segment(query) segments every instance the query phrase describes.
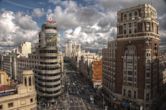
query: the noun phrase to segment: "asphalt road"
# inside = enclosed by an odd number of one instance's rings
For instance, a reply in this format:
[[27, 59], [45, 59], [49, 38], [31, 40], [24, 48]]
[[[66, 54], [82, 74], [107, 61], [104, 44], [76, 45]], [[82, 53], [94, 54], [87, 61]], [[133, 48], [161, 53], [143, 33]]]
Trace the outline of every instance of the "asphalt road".
[[[93, 98], [94, 100], [94, 97], [95, 91], [90, 83], [80, 74], [75, 71], [70, 65], [70, 64], [65, 63], [66, 80], [66, 92], [71, 99], [75, 97], [77, 99], [75, 100], [69, 100], [73, 103], [70, 103], [70, 108], [76, 107], [80, 107], [81, 109], [82, 110], [102, 110], [101, 108], [99, 109], [99, 107], [95, 104]], [[79, 110], [78, 108], [75, 110]], [[73, 110], [72, 108], [71, 110]]]

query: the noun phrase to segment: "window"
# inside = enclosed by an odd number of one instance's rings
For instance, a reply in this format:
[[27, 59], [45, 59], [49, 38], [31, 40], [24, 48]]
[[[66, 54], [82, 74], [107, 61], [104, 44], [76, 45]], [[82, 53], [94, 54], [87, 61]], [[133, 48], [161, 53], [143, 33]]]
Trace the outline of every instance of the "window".
[[131, 25], [133, 24], [129, 23], [129, 27], [131, 27]]
[[126, 94], [126, 90], [124, 88], [123, 93], [124, 97]]
[[133, 81], [132, 77], [128, 77], [128, 81]]
[[29, 78], [29, 86], [33, 85], [32, 84], [32, 81], [30, 76]]
[[124, 30], [124, 34], [126, 34], [126, 30]]
[[138, 12], [138, 13], [141, 18], [142, 14], [141, 9], [139, 9]]
[[124, 24], [124, 28], [126, 28], [126, 24]]
[[128, 15], [124, 14], [124, 20], [127, 20], [127, 16]]
[[129, 31], [130, 35], [131, 33], [131, 28]]
[[123, 21], [123, 13], [121, 13], [121, 21]]
[[[134, 67], [135, 71], [137, 68], [136, 64]], [[136, 75], [136, 72], [135, 73]]]
[[3, 105], [0, 105], [0, 110], [3, 110]]
[[147, 93], [146, 96], [146, 100], [149, 101], [149, 93]]
[[136, 98], [136, 91], [134, 91], [134, 98]]
[[123, 32], [123, 26], [119, 26], [119, 34], [122, 34]]
[[27, 86], [27, 79], [25, 77], [24, 80], [25, 86]]
[[158, 31], [159, 27], [157, 25], [156, 29], [157, 35], [159, 32]]
[[132, 75], [132, 71], [128, 71], [128, 75]]
[[33, 103], [33, 98], [32, 99], [31, 97], [30, 102]]
[[132, 13], [129, 13], [129, 18], [131, 21], [132, 17]]
[[128, 93], [128, 97], [131, 98], [131, 91], [129, 89]]
[[8, 108], [14, 107], [13, 106], [13, 102], [9, 103], [8, 104]]
[[143, 31], [142, 28], [143, 24], [142, 23], [138, 23], [137, 27], [138, 25], [138, 32], [142, 32]]
[[150, 77], [150, 73], [149, 72], [145, 74], [147, 75], [145, 76]]
[[138, 32], [136, 31], [138, 30], [134, 29], [134, 33]]

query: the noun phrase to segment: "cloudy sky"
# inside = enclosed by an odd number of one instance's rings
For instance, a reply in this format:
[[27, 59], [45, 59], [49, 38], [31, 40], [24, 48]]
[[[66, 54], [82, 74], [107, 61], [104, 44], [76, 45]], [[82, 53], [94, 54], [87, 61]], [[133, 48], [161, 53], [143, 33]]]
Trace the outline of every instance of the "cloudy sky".
[[17, 46], [21, 42], [26, 41], [30, 41], [35, 42], [38, 38], [38, 32], [41, 26], [46, 20], [49, 15], [56, 21], [60, 36], [60, 45], [62, 46], [67, 40], [71, 39], [77, 42], [81, 43], [84, 48], [101, 48], [105, 46], [109, 40], [111, 40], [116, 37], [116, 14], [118, 10], [128, 7], [144, 3], [151, 3], [157, 9], [159, 22], [160, 22], [161, 48], [162, 46], [162, 50], [166, 44], [166, 0], [0, 0], [0, 50], [5, 49], [9, 49], [9, 47]]

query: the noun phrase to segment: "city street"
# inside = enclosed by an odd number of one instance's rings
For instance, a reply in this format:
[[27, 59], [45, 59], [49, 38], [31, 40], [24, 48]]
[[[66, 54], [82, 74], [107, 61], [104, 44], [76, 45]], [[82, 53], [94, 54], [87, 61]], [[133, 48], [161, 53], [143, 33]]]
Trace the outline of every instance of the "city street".
[[86, 82], [86, 79], [74, 70], [70, 65], [71, 64], [66, 63], [64, 64], [66, 75], [66, 93], [68, 98], [67, 99], [69, 102], [69, 108], [72, 110], [81, 110], [79, 109], [84, 110], [102, 110], [94, 103], [94, 99], [93, 97], [95, 93], [95, 91], [92, 86], [92, 84], [91, 86], [87, 80]]
[[69, 63], [64, 63], [64, 84], [65, 82], [64, 92], [57, 100], [55, 104], [51, 104], [47, 105], [41, 101], [39, 101], [39, 107], [38, 105], [39, 110], [102, 110], [102, 108], [95, 104], [96, 101], [94, 99], [95, 91], [90, 83], [80, 74], [75, 71]]

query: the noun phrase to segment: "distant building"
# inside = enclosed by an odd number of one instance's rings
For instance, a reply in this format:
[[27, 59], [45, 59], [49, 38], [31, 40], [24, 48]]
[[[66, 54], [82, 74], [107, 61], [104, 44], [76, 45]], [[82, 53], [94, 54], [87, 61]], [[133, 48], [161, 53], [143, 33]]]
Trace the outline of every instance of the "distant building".
[[6, 71], [9, 76], [11, 76], [12, 79], [17, 80], [17, 55], [14, 53], [10, 53], [6, 55], [2, 55], [2, 70]]
[[[28, 60], [28, 54], [32, 53], [31, 52], [31, 43], [29, 42], [24, 42], [20, 44], [17, 48], [13, 49], [13, 51], [7, 54], [2, 54], [1, 57], [1, 69], [5, 70], [6, 71], [8, 75], [12, 76], [12, 79], [17, 80], [19, 80], [20, 81], [22, 77], [21, 75], [22, 73], [23, 67], [25, 67], [27, 63], [27, 61], [26, 62], [20, 62], [24, 59], [23, 58], [25, 59]], [[21, 63], [21, 65], [19, 64]]]
[[100, 60], [94, 60], [92, 63], [92, 74], [91, 72], [92, 78], [91, 78], [93, 85], [93, 87], [96, 88], [101, 88], [102, 86], [102, 74], [103, 76], [102, 71], [102, 61]]
[[71, 65], [75, 68], [78, 69], [79, 67], [79, 61], [81, 58], [81, 45], [77, 43], [72, 41], [68, 41], [65, 46], [65, 55], [64, 56], [65, 60], [70, 61]]
[[[16, 62], [17, 66], [17, 81], [20, 82], [22, 81], [23, 75], [24, 74], [22, 74], [24, 70], [29, 69], [30, 69], [30, 67], [29, 58], [25, 57], [22, 56], [22, 57], [17, 58], [17, 64]], [[31, 69], [32, 69], [32, 68], [31, 67]]]
[[10, 79], [6, 72], [1, 70], [0, 71], [0, 85], [10, 85]]
[[94, 87], [101, 86], [102, 74], [101, 58], [101, 57], [93, 53], [88, 53], [86, 54], [85, 54], [81, 56], [81, 60], [79, 60], [79, 73], [81, 73], [84, 77], [84, 78], [89, 80], [90, 81], [91, 81], [94, 86]]
[[69, 57], [70, 58], [76, 56], [80, 56], [81, 52], [81, 45], [76, 43], [77, 42], [68, 41], [65, 46], [65, 57]]
[[[117, 18], [117, 39], [113, 43], [115, 42], [115, 47], [111, 53], [111, 47], [107, 47], [109, 51], [103, 50], [103, 88], [106, 94], [105, 95], [106, 99], [109, 96], [110, 103], [107, 105], [111, 105], [118, 109], [122, 107], [128, 109], [128, 108], [135, 109], [153, 110], [152, 106], [154, 101], [158, 98], [160, 90], [159, 88], [160, 86], [159, 62], [159, 42], [160, 40], [158, 31], [159, 27], [159, 24], [157, 20], [157, 14], [156, 10], [152, 5], [148, 4], [143, 4], [137, 6], [125, 9], [118, 11]], [[108, 56], [106, 58], [105, 54]], [[114, 60], [114, 55], [116, 56]], [[114, 53], [115, 50], [115, 54]]]
[[29, 55], [32, 51], [32, 49], [31, 42], [24, 42], [20, 44], [15, 51], [17, 51], [15, 52], [19, 55], [18, 58], [19, 56], [28, 57], [28, 53]]
[[23, 84], [15, 85], [0, 85], [0, 110], [37, 110], [37, 108], [36, 93], [35, 88], [33, 72], [30, 70], [25, 70], [23, 73]]

